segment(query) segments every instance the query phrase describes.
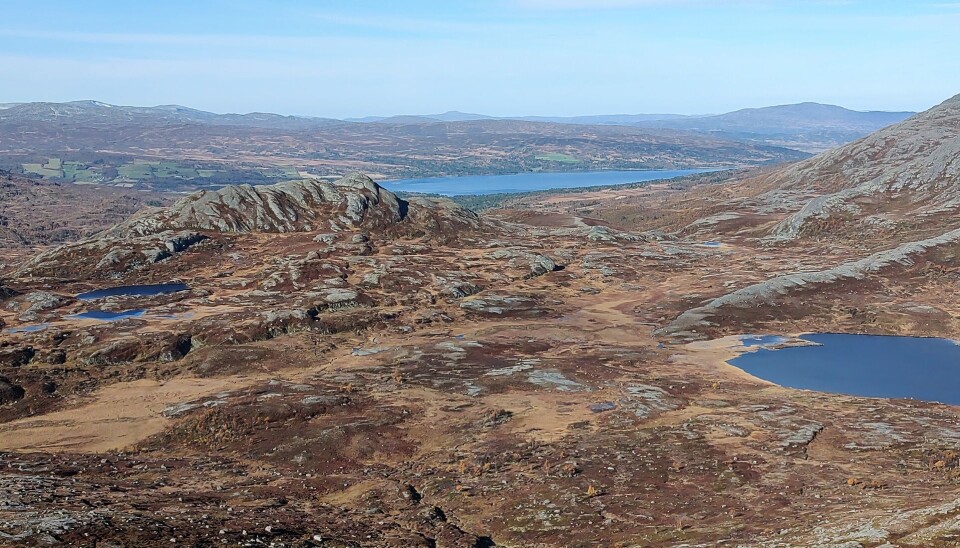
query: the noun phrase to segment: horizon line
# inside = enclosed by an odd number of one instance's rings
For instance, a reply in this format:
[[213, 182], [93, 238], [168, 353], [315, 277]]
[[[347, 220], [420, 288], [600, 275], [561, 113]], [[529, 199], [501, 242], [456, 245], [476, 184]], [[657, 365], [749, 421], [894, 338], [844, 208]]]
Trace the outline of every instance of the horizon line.
[[816, 105], [841, 108], [853, 112], [865, 114], [872, 113], [882, 113], [899, 114], [908, 113], [915, 114], [920, 111], [908, 110], [861, 110], [831, 103], [824, 103], [816, 101], [804, 101], [761, 106], [744, 107], [724, 112], [687, 114], [678, 112], [632, 112], [579, 114], [567, 115], [545, 114], [495, 115], [456, 109], [427, 113], [400, 113], [384, 115], [370, 114], [342, 117], [319, 115], [295, 114], [286, 114], [264, 110], [256, 110], [245, 112], [228, 112], [203, 109], [176, 103], [164, 103], [152, 105], [130, 105], [111, 103], [94, 99], [76, 99], [65, 101], [0, 101], [0, 105], [4, 105], [0, 110], [28, 104], [52, 104], [91, 103], [108, 107], [154, 109], [166, 107], [176, 107], [219, 116], [245, 116], [262, 114], [292, 118], [337, 120], [347, 122], [361, 122], [368, 119], [372, 122], [393, 118], [421, 118], [432, 119], [432, 117], [453, 114], [480, 116], [493, 120], [523, 120], [533, 118], [571, 119], [588, 117], [639, 116], [676, 116], [690, 118], [701, 118], [723, 115], [746, 110], [754, 110], [803, 105]]

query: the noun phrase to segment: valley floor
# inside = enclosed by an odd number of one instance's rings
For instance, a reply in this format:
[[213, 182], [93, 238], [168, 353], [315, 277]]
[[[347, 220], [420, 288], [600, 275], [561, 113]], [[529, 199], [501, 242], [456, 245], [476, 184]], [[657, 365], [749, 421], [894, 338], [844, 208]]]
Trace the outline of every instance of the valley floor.
[[[151, 267], [149, 281], [183, 277], [194, 291], [147, 301], [172, 318], [70, 326], [57, 318], [83, 305], [62, 304], [44, 331], [7, 335], [2, 374], [26, 386], [27, 396], [0, 408], [0, 545], [512, 546], [517, 547], [590, 546], [955, 546], [960, 538], [960, 422], [955, 407], [914, 401], [879, 400], [785, 389], [758, 380], [724, 362], [741, 350], [738, 334], [831, 331], [960, 335], [950, 294], [954, 279], [904, 271], [851, 297], [842, 287], [780, 298], [776, 306], [721, 311], [703, 331], [660, 332], [683, 312], [780, 274], [827, 269], [850, 259], [850, 249], [827, 246], [801, 254], [731, 236], [716, 248], [692, 240], [630, 240], [610, 229], [590, 232], [591, 221], [558, 211], [542, 217], [520, 212], [501, 212], [509, 243], [486, 237], [438, 247], [415, 237], [353, 244], [303, 264], [302, 256], [319, 248], [310, 234], [223, 237]], [[328, 274], [308, 274], [324, 260], [344, 267], [344, 289], [361, 294], [349, 307], [321, 310], [314, 318], [265, 319], [265, 311], [297, 310], [298, 287]], [[149, 359], [154, 339], [190, 332], [193, 348], [174, 359]], [[54, 280], [21, 276], [12, 285], [21, 296], [43, 291]], [[11, 298], [0, 313], [10, 326], [19, 325], [28, 300]], [[90, 289], [90, 279], [57, 280], [60, 294]], [[37, 355], [25, 364], [11, 365], [15, 350], [29, 345]], [[535, 270], [542, 255], [555, 259], [557, 268]], [[50, 358], [58, 348], [66, 352], [65, 364]], [[459, 295], [442, 292], [452, 285], [465, 289]], [[589, 234], [616, 237], [614, 241], [591, 240]]]

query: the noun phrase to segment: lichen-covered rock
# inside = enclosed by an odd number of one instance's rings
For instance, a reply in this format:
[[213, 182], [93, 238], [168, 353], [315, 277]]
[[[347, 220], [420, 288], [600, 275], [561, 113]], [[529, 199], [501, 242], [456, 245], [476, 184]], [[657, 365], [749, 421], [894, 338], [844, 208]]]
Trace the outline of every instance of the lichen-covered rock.
[[128, 363], [134, 361], [141, 351], [143, 346], [141, 341], [135, 337], [124, 337], [109, 342], [101, 346], [88, 349], [80, 355], [80, 360], [84, 363], [90, 365], [114, 365]]
[[452, 298], [459, 299], [473, 295], [481, 291], [480, 287], [471, 283], [461, 282], [463, 283], [452, 283], [444, 288], [444, 292]]
[[167, 250], [172, 253], [178, 253], [184, 251], [194, 245], [209, 238], [205, 235], [196, 232], [188, 231], [183, 231], [174, 235], [165, 241], [164, 243]]
[[528, 271], [522, 276], [527, 279], [539, 276], [562, 268], [551, 257], [522, 248], [518, 247], [509, 247], [511, 248], [500, 249], [486, 254], [485, 258], [496, 260], [504, 260], [510, 268], [526, 270]]
[[200, 244], [212, 250], [229, 242], [231, 237], [218, 234], [279, 233], [324, 231], [314, 238], [329, 247], [315, 251], [313, 258], [336, 251], [345, 251], [354, 256], [371, 255], [380, 241], [406, 237], [423, 238], [432, 242], [455, 242], [482, 227], [497, 231], [500, 226], [448, 200], [419, 198], [404, 201], [366, 176], [356, 173], [334, 182], [311, 180], [291, 181], [268, 186], [228, 186], [216, 191], [202, 191], [186, 196], [168, 208], [148, 208], [108, 230], [86, 239], [43, 252], [21, 265], [13, 274], [18, 277], [85, 277], [118, 278], [132, 271], [148, 269], [155, 263], [172, 261], [180, 254]]
[[20, 320], [26, 322], [36, 321], [41, 313], [50, 311], [60, 307], [72, 301], [71, 297], [67, 297], [60, 295], [44, 291], [36, 291], [25, 294], [22, 298], [25, 309], [21, 309], [19, 316]]
[[501, 294], [483, 293], [466, 298], [460, 305], [460, 308], [467, 311], [492, 316], [541, 316], [549, 313], [549, 309], [543, 307], [535, 296], [522, 294]]

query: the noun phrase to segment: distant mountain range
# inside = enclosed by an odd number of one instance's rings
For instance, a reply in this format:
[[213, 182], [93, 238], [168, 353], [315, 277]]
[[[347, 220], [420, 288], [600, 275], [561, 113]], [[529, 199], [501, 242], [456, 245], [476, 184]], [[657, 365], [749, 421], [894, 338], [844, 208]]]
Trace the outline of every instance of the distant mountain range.
[[820, 140], [827, 133], [844, 134], [843, 143], [911, 117], [915, 112], [856, 111], [837, 106], [810, 102], [795, 104], [743, 109], [719, 115], [637, 114], [589, 115], [565, 117], [549, 116], [500, 117], [455, 111], [436, 114], [381, 116], [339, 119], [303, 116], [287, 116], [268, 113], [218, 114], [177, 105], [164, 105], [152, 107], [117, 106], [97, 101], [87, 100], [62, 103], [37, 102], [31, 103], [0, 103], [0, 119], [8, 121], [55, 121], [68, 117], [74, 121], [102, 121], [109, 118], [113, 120], [179, 122], [282, 129], [305, 129], [349, 123], [370, 123], [403, 125], [479, 121], [505, 120], [563, 124], [632, 126], [716, 133], [739, 139], [751, 139], [804, 135]]
[[418, 123], [451, 122], [485, 120], [513, 120], [554, 123], [590, 125], [631, 125], [647, 122], [691, 118], [695, 116], [672, 114], [627, 114], [574, 116], [570, 117], [545, 116], [500, 117], [456, 111], [449, 111], [438, 114], [382, 116], [370, 116], [359, 118], [346, 118], [345, 121], [363, 123]]
[[0, 121], [9, 123], [52, 122], [87, 123], [131, 123], [150, 124], [173, 123], [193, 123], [232, 126], [281, 129], [306, 129], [346, 123], [340, 120], [297, 116], [288, 116], [266, 113], [232, 114], [217, 114], [178, 105], [165, 105], [150, 107], [117, 106], [97, 101], [86, 100], [63, 103], [38, 102], [0, 105]]
[[346, 121], [362, 123], [401, 124], [425, 124], [441, 122], [483, 120], [516, 120], [564, 124], [633, 126], [655, 129], [674, 129], [702, 133], [710, 133], [729, 139], [760, 142], [815, 153], [841, 145], [912, 116], [915, 112], [856, 111], [833, 105], [806, 102], [795, 104], [743, 109], [719, 115], [642, 114], [591, 115], [567, 117], [536, 116], [499, 118], [479, 114], [450, 111], [441, 114], [354, 118]]

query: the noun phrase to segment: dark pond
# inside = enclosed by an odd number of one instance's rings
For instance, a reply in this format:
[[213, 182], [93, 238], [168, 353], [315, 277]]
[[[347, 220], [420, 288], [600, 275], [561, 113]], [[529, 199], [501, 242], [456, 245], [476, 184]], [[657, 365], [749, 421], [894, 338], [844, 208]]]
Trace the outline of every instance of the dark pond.
[[[787, 347], [774, 350], [764, 348], [744, 353], [733, 359], [729, 363], [757, 377], [788, 387], [869, 397], [910, 398], [960, 405], [960, 347], [955, 341], [935, 338], [838, 334], [813, 334], [799, 337], [820, 346]], [[762, 346], [761, 339], [767, 339], [766, 344], [775, 344], [771, 338], [759, 337], [741, 340], [746, 344], [751, 343]]]
[[64, 317], [67, 319], [90, 319], [104, 321], [114, 321], [126, 318], [134, 317], [138, 317], [144, 314], [145, 310], [141, 309], [136, 310], [132, 310], [116, 312], [101, 310], [94, 310], [71, 315]]
[[660, 180], [713, 171], [709, 169], [692, 169], [690, 170], [641, 170], [619, 171], [594, 171], [559, 173], [540, 172], [503, 175], [463, 176], [408, 179], [382, 181], [381, 185], [393, 191], [401, 191], [447, 195], [474, 195], [524, 192], [553, 189], [613, 185]]
[[139, 285], [112, 287], [79, 294], [76, 298], [82, 300], [91, 300], [116, 296], [149, 296], [184, 291], [189, 289], [188, 285], [181, 283], [168, 283], [166, 284]]

